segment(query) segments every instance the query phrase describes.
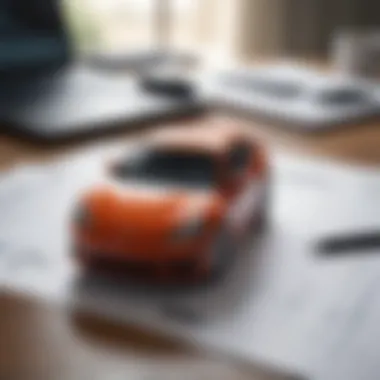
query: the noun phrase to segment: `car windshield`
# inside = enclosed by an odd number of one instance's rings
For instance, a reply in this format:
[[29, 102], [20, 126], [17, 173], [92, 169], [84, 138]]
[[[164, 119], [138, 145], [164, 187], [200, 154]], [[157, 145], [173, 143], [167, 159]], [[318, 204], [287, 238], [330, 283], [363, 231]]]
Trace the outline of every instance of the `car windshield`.
[[206, 154], [180, 151], [160, 150], [153, 150], [141, 152], [134, 157], [118, 164], [114, 170], [114, 175], [118, 178], [124, 180], [132, 179], [157, 183], [161, 185], [170, 185], [187, 187], [208, 188], [215, 186], [216, 176], [215, 163], [212, 156]]

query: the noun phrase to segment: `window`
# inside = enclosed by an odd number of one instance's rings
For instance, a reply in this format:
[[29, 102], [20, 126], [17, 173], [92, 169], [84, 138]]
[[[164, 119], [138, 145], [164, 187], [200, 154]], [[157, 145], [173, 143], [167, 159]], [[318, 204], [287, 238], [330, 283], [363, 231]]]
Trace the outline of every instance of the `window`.
[[192, 49], [198, 40], [199, 20], [198, 13], [201, 0], [64, 0], [64, 9], [67, 21], [75, 42], [76, 47], [79, 52], [93, 51], [110, 52], [123, 52], [127, 49], [136, 50], [143, 50], [165, 45], [176, 48]]
[[238, 1], [231, 0], [106, 0], [62, 0], [63, 8], [74, 42], [74, 46], [79, 54], [89, 53], [124, 53], [129, 50], [134, 51], [144, 51], [156, 48], [162, 48], [187, 53], [195, 53], [207, 60], [219, 62], [220, 58], [234, 51], [235, 41], [234, 34], [236, 26], [231, 19], [236, 19], [235, 15]]
[[150, 150], [142, 152], [131, 159], [116, 166], [114, 173], [116, 177], [122, 180], [136, 180], [165, 185], [171, 185], [183, 187], [209, 188], [215, 185], [216, 181], [216, 166], [213, 157], [206, 154], [182, 151], [166, 150], [161, 149], [157, 150]]
[[247, 169], [249, 164], [252, 152], [251, 146], [250, 145], [243, 142], [237, 144], [231, 149], [230, 154], [229, 160], [232, 171], [235, 174], [239, 173]]
[[73, 38], [76, 50], [80, 53], [91, 51], [111, 52], [124, 51], [127, 48], [133, 50], [142, 50], [153, 46], [155, 33], [154, 30], [154, 24], [155, 0], [65, 0], [63, 4], [67, 22]]
[[172, 3], [172, 17], [171, 24], [170, 43], [175, 48], [186, 50], [196, 50], [199, 42], [202, 38], [200, 27], [200, 13], [203, 0], [174, 0]]

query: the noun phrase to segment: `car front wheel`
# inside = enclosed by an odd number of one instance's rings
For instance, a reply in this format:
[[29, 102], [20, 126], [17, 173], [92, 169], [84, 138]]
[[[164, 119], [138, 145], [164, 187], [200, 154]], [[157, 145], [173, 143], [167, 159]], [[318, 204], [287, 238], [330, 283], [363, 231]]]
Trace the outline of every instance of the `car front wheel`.
[[235, 253], [235, 245], [231, 235], [223, 229], [218, 234], [211, 248], [209, 266], [209, 273], [211, 279], [218, 279], [224, 276], [232, 266]]

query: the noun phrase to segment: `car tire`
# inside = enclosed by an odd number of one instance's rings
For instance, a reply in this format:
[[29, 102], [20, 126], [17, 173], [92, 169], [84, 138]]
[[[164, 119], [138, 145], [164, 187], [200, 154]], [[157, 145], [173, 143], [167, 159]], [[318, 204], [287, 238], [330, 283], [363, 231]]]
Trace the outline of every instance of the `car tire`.
[[262, 199], [260, 206], [258, 210], [252, 217], [250, 232], [251, 232], [255, 235], [260, 234], [266, 230], [268, 226], [269, 222], [269, 215], [271, 199], [270, 188], [269, 186], [266, 186], [265, 193]]
[[267, 229], [268, 223], [268, 212], [267, 205], [263, 205], [263, 206], [259, 211], [254, 217], [253, 223], [251, 225], [251, 231], [254, 235], [259, 234], [263, 232]]
[[211, 249], [211, 255], [209, 267], [209, 278], [212, 280], [216, 280], [222, 278], [229, 271], [236, 253], [235, 250], [235, 245], [233, 240], [230, 234], [223, 228], [218, 234]]

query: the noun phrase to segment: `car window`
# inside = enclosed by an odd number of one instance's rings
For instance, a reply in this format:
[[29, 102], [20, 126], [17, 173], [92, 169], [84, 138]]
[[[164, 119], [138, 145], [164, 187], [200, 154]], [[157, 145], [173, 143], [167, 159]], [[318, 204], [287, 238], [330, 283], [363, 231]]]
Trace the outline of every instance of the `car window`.
[[243, 142], [234, 145], [231, 150], [229, 156], [229, 164], [233, 174], [241, 172], [248, 168], [250, 160], [252, 153], [252, 148], [250, 144]]
[[121, 180], [134, 179], [165, 185], [172, 185], [207, 188], [214, 186], [216, 183], [216, 164], [213, 156], [208, 154], [180, 151], [160, 150], [148, 150], [137, 155], [133, 158], [119, 164], [114, 171], [115, 176]]

